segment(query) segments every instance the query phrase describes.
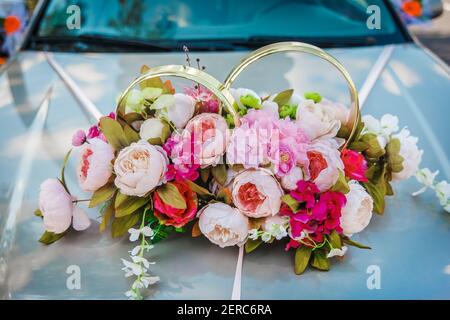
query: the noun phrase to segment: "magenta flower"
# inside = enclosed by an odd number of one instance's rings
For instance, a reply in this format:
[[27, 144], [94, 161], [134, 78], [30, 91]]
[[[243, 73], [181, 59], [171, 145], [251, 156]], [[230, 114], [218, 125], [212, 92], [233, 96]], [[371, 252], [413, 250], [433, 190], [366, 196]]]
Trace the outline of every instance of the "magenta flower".
[[197, 84], [196, 88], [191, 88], [189, 87], [185, 88], [185, 93], [194, 99], [198, 108], [199, 113], [219, 113], [219, 101], [211, 91], [203, 86]]
[[80, 129], [81, 130], [77, 130], [72, 137], [72, 145], [76, 147], [83, 145], [86, 141], [86, 135], [84, 131]]
[[367, 162], [362, 154], [352, 150], [344, 149], [341, 153], [341, 158], [344, 164], [345, 172], [346, 176], [351, 179], [362, 182], [367, 182], [368, 178], [365, 175], [368, 167]]

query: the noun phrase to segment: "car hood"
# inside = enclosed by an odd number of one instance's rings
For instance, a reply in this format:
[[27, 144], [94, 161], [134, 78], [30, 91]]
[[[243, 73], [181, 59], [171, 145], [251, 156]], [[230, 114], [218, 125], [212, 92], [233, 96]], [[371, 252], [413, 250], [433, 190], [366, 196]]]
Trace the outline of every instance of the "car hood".
[[[38, 203], [39, 184], [48, 177], [57, 177], [64, 155], [71, 143], [71, 136], [76, 129], [88, 127], [93, 124], [92, 114], [83, 109], [48, 63], [43, 52], [21, 52], [0, 75], [0, 189], [1, 226], [0, 279], [0, 295], [16, 299], [35, 298], [121, 298], [131, 283], [122, 275], [120, 258], [126, 258], [133, 244], [126, 239], [112, 239], [108, 233], [98, 234], [99, 213], [93, 209], [87, 211], [95, 223], [84, 233], [74, 232], [48, 248], [37, 242], [43, 230], [42, 222], [33, 213]], [[242, 280], [242, 297], [246, 299], [399, 298], [450, 298], [450, 257], [448, 253], [450, 218], [441, 208], [432, 191], [413, 199], [410, 194], [421, 186], [412, 179], [395, 185], [396, 196], [388, 199], [384, 216], [373, 216], [370, 226], [362, 233], [354, 236], [356, 240], [371, 246], [372, 250], [350, 249], [343, 261], [333, 261], [331, 272], [325, 273], [309, 270], [301, 276], [293, 274], [293, 252], [285, 252], [282, 243], [268, 246], [244, 256]], [[378, 116], [388, 112], [400, 117], [400, 127], [407, 126], [419, 139], [419, 145], [424, 151], [422, 166], [441, 171], [439, 178], [450, 179], [448, 124], [450, 93], [450, 77], [447, 67], [414, 44], [397, 46], [363, 106], [362, 113]], [[156, 263], [149, 272], [160, 276], [161, 282], [150, 289], [150, 298], [215, 298], [228, 299], [231, 295], [238, 252], [237, 248], [220, 249], [203, 238], [192, 239], [189, 235], [176, 235], [155, 246], [149, 255]], [[185, 63], [185, 55], [176, 53], [162, 54], [85, 54], [55, 53], [51, 56], [69, 75], [102, 114], [106, 114], [114, 110], [117, 97], [138, 74], [141, 65], [154, 66]], [[332, 99], [348, 103], [348, 92], [341, 76], [323, 61], [306, 55], [289, 53], [270, 56], [248, 68], [232, 86], [249, 87], [262, 94], [292, 88], [301, 92], [317, 91]], [[357, 87], [361, 88], [373, 72], [372, 68], [385, 47], [328, 50], [347, 68]], [[209, 73], [222, 81], [244, 56], [245, 52], [219, 53], [192, 53], [191, 62], [198, 57]], [[82, 195], [77, 185], [74, 159], [67, 170], [68, 184], [73, 193]], [[81, 273], [81, 286], [78, 290], [66, 285], [73, 269], [78, 267]], [[380, 270], [381, 288], [369, 286], [374, 270]], [[51, 87], [50, 105], [41, 103]]]

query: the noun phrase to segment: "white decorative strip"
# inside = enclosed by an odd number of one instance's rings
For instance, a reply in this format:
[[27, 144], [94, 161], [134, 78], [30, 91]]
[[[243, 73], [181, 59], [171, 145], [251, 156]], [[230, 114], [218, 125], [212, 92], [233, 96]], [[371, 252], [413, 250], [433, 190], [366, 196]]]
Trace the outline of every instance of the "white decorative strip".
[[384, 47], [384, 48], [371, 69], [368, 75], [359, 92], [359, 98], [360, 108], [362, 108], [367, 99], [376, 83], [382, 73], [394, 51], [394, 45], [388, 45]]
[[239, 246], [239, 251], [238, 258], [236, 266], [235, 278], [234, 279], [232, 295], [231, 300], [240, 300], [241, 298], [241, 284], [242, 272], [243, 262], [244, 246], [242, 245], [243, 246]]
[[102, 114], [92, 101], [90, 100], [76, 83], [69, 75], [53, 57], [50, 53], [45, 53], [46, 58], [49, 64], [58, 75], [64, 83], [80, 105], [85, 113], [90, 119], [95, 124], [102, 115]]

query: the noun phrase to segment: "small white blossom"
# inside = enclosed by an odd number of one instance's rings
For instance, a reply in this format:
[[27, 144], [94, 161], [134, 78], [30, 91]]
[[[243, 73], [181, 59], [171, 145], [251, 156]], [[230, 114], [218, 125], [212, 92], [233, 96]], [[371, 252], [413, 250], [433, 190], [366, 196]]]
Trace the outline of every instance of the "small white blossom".
[[150, 237], [154, 235], [154, 233], [152, 229], [150, 227], [146, 226], [144, 227], [140, 230], [141, 234], [145, 236], [146, 237]]
[[444, 206], [445, 211], [448, 211], [449, 204], [450, 198], [450, 184], [445, 181], [441, 181], [435, 185], [436, 196], [437, 196], [439, 200], [441, 205]]
[[269, 242], [272, 236], [269, 232], [263, 232], [261, 236], [262, 241], [267, 242]]
[[434, 188], [434, 182], [435, 178], [439, 172], [440, 171], [431, 172], [428, 168], [425, 168], [418, 170], [415, 176], [418, 182], [424, 185], [423, 186], [420, 190], [418, 190], [411, 195], [416, 196], [424, 192], [429, 188]]
[[140, 235], [140, 230], [138, 229], [130, 228], [128, 231], [130, 234], [129, 240], [132, 242], [136, 241], [136, 239], [137, 241]]
[[259, 235], [258, 232], [258, 230], [256, 229], [250, 229], [248, 235], [248, 237], [252, 240], [257, 240]]
[[330, 258], [336, 256], [344, 256], [348, 249], [348, 247], [344, 246], [340, 249], [336, 248], [334, 248], [328, 253], [327, 258]]
[[270, 231], [271, 235], [277, 239], [278, 240], [280, 240], [288, 235], [287, 228], [287, 226], [277, 224], [273, 224]]

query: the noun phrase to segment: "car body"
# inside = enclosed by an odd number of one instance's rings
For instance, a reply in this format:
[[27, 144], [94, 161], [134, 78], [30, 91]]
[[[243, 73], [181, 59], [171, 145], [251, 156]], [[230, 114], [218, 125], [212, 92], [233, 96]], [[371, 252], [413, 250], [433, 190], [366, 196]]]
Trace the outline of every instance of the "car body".
[[[57, 177], [74, 130], [95, 124], [96, 108], [102, 115], [114, 110], [117, 97], [137, 75], [141, 65], [185, 64], [185, 54], [180, 50], [152, 50], [144, 45], [134, 52], [106, 46], [103, 52], [83, 52], [88, 50], [51, 50], [53, 44], [33, 49], [30, 40], [49, 1], [43, 1], [37, 10], [28, 38], [22, 50], [2, 68], [0, 76], [0, 227], [0, 297], [15, 299], [122, 299], [131, 282], [123, 276], [121, 259], [127, 256], [133, 245], [126, 239], [112, 239], [108, 232], [98, 233], [99, 213], [94, 209], [87, 211], [95, 223], [84, 233], [73, 233], [51, 246], [45, 246], [37, 242], [43, 231], [42, 223], [33, 213], [37, 206], [40, 183], [49, 177]], [[394, 185], [396, 196], [388, 198], [385, 216], [374, 215], [368, 229], [354, 236], [356, 240], [371, 246], [372, 250], [350, 249], [342, 261], [334, 261], [329, 272], [309, 270], [299, 277], [293, 273], [293, 252], [285, 252], [282, 244], [267, 246], [244, 256], [241, 293], [244, 299], [450, 299], [450, 216], [441, 208], [432, 191], [414, 198], [410, 195], [421, 186], [413, 179]], [[440, 179], [450, 179], [450, 141], [449, 137], [450, 91], [450, 72], [448, 66], [412, 39], [386, 0], [385, 3], [400, 40], [392, 39], [373, 45], [354, 45], [350, 43], [327, 43], [326, 50], [338, 59], [348, 70], [361, 94], [362, 113], [378, 117], [386, 113], [398, 115], [401, 127], [407, 126], [419, 139], [419, 145], [424, 151], [422, 166], [440, 171]], [[151, 273], [160, 276], [161, 281], [149, 289], [149, 297], [156, 299], [230, 299], [232, 291], [238, 253], [237, 247], [220, 249], [206, 239], [177, 234], [156, 245], [149, 257], [157, 263], [150, 268]], [[301, 91], [317, 91], [331, 99], [349, 102], [345, 81], [326, 62], [303, 54], [287, 53], [271, 56], [251, 66], [238, 80], [234, 87], [244, 86], [263, 93], [295, 88]], [[234, 66], [254, 48], [243, 47], [239, 50], [230, 50], [219, 42], [212, 50], [193, 45], [190, 55], [192, 59], [199, 58], [210, 74], [223, 81]], [[80, 194], [75, 173], [75, 161], [70, 161], [66, 170], [69, 189]], [[48, 55], [68, 76], [82, 93], [82, 97], [50, 63]], [[81, 275], [80, 286], [71, 285], [71, 276], [76, 271]], [[380, 288], [369, 285], [375, 273], [381, 276]], [[301, 40], [290, 36], [278, 40]]]

